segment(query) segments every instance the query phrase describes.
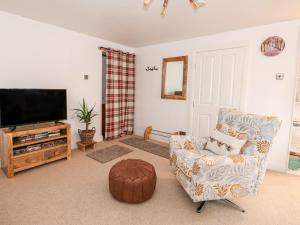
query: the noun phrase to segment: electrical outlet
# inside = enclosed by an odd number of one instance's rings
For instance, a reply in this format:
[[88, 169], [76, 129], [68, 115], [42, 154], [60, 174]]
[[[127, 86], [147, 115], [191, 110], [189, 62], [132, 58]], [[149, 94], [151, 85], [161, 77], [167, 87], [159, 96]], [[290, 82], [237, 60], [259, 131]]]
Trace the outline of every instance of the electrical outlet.
[[84, 80], [88, 80], [89, 79], [89, 75], [84, 75]]
[[284, 73], [277, 73], [276, 76], [276, 80], [283, 80], [284, 78]]

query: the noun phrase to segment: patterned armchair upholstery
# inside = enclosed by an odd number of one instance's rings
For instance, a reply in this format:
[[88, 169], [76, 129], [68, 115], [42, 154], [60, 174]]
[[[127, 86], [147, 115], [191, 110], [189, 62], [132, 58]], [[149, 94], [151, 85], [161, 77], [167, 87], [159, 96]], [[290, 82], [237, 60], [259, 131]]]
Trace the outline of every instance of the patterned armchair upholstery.
[[170, 163], [175, 172], [177, 179], [194, 202], [204, 202], [210, 200], [228, 199], [256, 194], [263, 181], [266, 171], [266, 160], [273, 139], [280, 127], [281, 121], [274, 117], [269, 117], [243, 113], [230, 109], [222, 109], [220, 110], [216, 129], [221, 132], [234, 137], [247, 140], [240, 154], [227, 156], [217, 155], [203, 149], [208, 139], [204, 137], [199, 139], [187, 136], [172, 136], [170, 139]]

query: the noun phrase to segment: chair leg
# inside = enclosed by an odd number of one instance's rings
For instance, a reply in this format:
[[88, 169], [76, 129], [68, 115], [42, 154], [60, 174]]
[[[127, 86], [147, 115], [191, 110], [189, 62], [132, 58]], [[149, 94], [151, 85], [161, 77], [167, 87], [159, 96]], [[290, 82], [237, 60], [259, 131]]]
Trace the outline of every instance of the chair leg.
[[201, 213], [201, 211], [203, 207], [206, 202], [204, 200], [203, 203], [202, 201], [197, 209], [197, 213]]
[[245, 210], [233, 202], [227, 199], [221, 199], [223, 200], [219, 200], [219, 201], [223, 202], [232, 207], [238, 210], [243, 213], [245, 212]]

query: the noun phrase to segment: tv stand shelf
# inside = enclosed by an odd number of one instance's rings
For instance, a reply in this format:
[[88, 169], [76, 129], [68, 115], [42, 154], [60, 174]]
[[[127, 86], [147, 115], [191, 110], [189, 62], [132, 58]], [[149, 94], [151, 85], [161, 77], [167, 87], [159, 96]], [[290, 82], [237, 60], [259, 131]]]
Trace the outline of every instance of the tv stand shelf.
[[13, 148], [16, 148], [32, 145], [46, 142], [60, 139], [67, 138], [67, 135], [61, 135], [59, 136], [51, 137], [47, 138], [43, 138], [35, 141], [20, 143], [17, 143], [13, 144]]
[[[17, 128], [16, 130], [12, 131], [6, 128], [0, 130], [0, 143], [1, 165], [3, 170], [8, 177], [13, 177], [15, 173], [21, 171], [58, 160], [65, 158], [70, 159], [71, 155], [70, 138], [70, 125], [66, 123], [54, 123], [50, 124], [36, 125], [25, 127]], [[37, 139], [32, 138], [34, 139], [27, 141], [22, 142], [18, 139], [28, 135], [32, 135], [45, 134], [51, 134], [49, 133], [59, 130], [59, 135], [53, 136], [49, 136]], [[39, 145], [40, 149], [32, 150], [27, 149], [36, 145]], [[18, 148], [22, 150], [22, 152], [17, 152]], [[23, 149], [27, 150], [23, 153]], [[18, 153], [20, 154], [13, 154]]]

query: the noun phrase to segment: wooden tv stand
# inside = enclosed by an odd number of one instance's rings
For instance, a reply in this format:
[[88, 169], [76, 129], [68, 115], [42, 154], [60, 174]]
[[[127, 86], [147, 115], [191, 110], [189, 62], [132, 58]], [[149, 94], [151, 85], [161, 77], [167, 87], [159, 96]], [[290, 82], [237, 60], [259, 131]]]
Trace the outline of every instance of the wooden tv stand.
[[[31, 125], [33, 126], [19, 127], [13, 131], [7, 128], [0, 129], [0, 144], [1, 166], [8, 178], [13, 177], [15, 173], [21, 171], [58, 160], [65, 158], [70, 159], [71, 157], [71, 148], [70, 125], [66, 123], [51, 123], [53, 124]], [[33, 150], [33, 146], [38, 146], [39, 149]], [[54, 134], [52, 133], [59, 130], [60, 131]], [[25, 137], [29, 140], [24, 141]]]

